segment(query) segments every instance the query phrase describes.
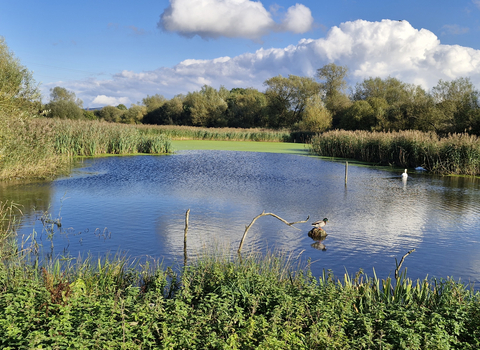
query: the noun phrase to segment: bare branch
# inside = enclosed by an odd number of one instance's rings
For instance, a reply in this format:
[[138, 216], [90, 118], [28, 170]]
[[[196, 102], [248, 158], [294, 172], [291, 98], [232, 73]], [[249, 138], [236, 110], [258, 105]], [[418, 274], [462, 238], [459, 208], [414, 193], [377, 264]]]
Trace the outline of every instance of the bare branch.
[[399, 264], [397, 264], [397, 267], [395, 271], [395, 279], [398, 279], [398, 273], [403, 263], [405, 258], [410, 254], [416, 250], [414, 249], [413, 249], [409, 251], [401, 258], [403, 259], [401, 259]]
[[296, 229], [299, 230], [298, 228], [291, 226], [298, 223], [304, 223], [308, 221], [309, 219], [309, 215], [306, 220], [302, 221], [298, 221], [289, 223], [289, 222], [283, 219], [277, 215], [272, 213], [265, 213], [265, 211], [263, 211], [263, 212], [254, 218], [251, 223], [247, 226], [246, 227], [245, 231], [239, 246], [238, 253], [240, 253], [245, 239], [248, 232], [251, 227], [255, 222], [258, 218], [265, 216], [273, 216], [287, 225]]

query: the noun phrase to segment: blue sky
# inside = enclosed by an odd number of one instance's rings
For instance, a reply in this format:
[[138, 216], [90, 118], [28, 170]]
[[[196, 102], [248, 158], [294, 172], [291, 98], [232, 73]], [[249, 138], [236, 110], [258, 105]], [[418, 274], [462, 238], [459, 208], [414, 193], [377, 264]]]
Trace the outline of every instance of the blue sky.
[[307, 0], [302, 1], [192, 0], [83, 1], [79, 2], [51, 0], [47, 1], [17, 0], [0, 4], [0, 34], [24, 66], [33, 71], [35, 80], [40, 83], [44, 102], [48, 101], [50, 88], [61, 86], [75, 92], [84, 102], [84, 107], [137, 103], [148, 95], [160, 94], [170, 98], [177, 94], [198, 90], [205, 84], [215, 87], [254, 87], [263, 91], [263, 82], [272, 76], [293, 74], [304, 76], [314, 76], [316, 69], [331, 62], [348, 66], [350, 85], [369, 77], [396, 77], [405, 82], [421, 85], [428, 90], [440, 80], [449, 80], [467, 76], [480, 89], [480, 0], [416, 0], [343, 0], [329, 1]]

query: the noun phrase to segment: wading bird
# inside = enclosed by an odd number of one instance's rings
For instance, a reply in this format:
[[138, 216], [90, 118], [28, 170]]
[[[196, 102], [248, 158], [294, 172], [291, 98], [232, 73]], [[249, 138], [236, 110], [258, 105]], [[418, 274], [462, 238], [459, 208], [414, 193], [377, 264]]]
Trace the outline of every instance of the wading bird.
[[402, 178], [404, 179], [408, 178], [407, 170], [406, 168], [403, 174], [402, 172]]

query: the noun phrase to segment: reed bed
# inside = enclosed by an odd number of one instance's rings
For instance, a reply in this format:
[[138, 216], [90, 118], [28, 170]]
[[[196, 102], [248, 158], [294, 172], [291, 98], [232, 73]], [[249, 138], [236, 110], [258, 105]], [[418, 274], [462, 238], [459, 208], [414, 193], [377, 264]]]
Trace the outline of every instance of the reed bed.
[[421, 166], [432, 173], [441, 174], [468, 175], [476, 176], [480, 175], [480, 142], [477, 136], [465, 134], [452, 134], [441, 138], [434, 133], [426, 133], [418, 131], [383, 132], [351, 131], [336, 130], [317, 135], [311, 139], [311, 153], [322, 156], [346, 158], [359, 160], [365, 162], [409, 168]]
[[286, 130], [279, 130], [261, 129], [257, 128], [253, 129], [229, 128], [207, 128], [188, 126], [174, 126], [170, 125], [156, 126], [148, 126], [144, 125], [139, 128], [148, 134], [160, 134], [174, 140], [218, 140], [223, 141], [227, 140], [238, 141], [253, 141], [276, 142], [290, 142], [291, 138], [290, 131]]
[[170, 141], [164, 136], [159, 134], [148, 134], [136, 126], [117, 124], [95, 121], [79, 121], [39, 118], [27, 118], [22, 120], [18, 120], [9, 126], [10, 134], [4, 140], [2, 151], [0, 155], [0, 179], [19, 177], [49, 177], [55, 175], [62, 169], [66, 168], [71, 162], [73, 157], [80, 156], [94, 156], [106, 154], [134, 154], [139, 153], [162, 154], [172, 152]]

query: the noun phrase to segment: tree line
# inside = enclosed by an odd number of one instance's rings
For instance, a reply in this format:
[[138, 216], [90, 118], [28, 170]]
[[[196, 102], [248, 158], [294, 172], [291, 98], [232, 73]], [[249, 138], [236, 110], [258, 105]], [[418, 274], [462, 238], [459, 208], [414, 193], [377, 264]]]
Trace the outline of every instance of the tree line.
[[405, 83], [394, 77], [382, 78], [367, 78], [353, 86], [347, 86], [348, 68], [331, 63], [318, 69], [315, 78], [292, 75], [285, 77], [279, 75], [266, 80], [264, 93], [253, 88], [234, 88], [229, 90], [222, 86], [218, 89], [205, 85], [198, 91], [177, 95], [170, 99], [160, 95], [147, 96], [142, 101], [127, 108], [123, 105], [109, 106], [93, 111], [81, 111], [81, 103], [74, 94], [60, 87], [52, 88], [51, 101], [45, 107], [50, 117], [101, 119], [112, 122], [166, 125], [183, 125], [209, 127], [276, 128], [317, 132], [333, 129], [383, 131], [415, 130], [435, 132], [441, 134], [460, 132], [480, 134], [480, 93], [468, 78], [461, 77], [451, 81], [440, 80], [429, 92], [419, 85]]
[[129, 108], [122, 104], [115, 106], [106, 106], [99, 110], [84, 110], [82, 102], [74, 93], [60, 86], [51, 89], [50, 102], [42, 104], [38, 88], [29, 72], [9, 50], [4, 40], [0, 39], [0, 111], [15, 115], [40, 114], [54, 118], [83, 119], [99, 119], [111, 122], [135, 124], [179, 125], [211, 127], [269, 128], [319, 132], [331, 129], [382, 131], [418, 130], [423, 131], [433, 131], [439, 134], [462, 132], [480, 135], [480, 94], [469, 78], [462, 77], [449, 81], [440, 80], [429, 92], [419, 85], [405, 83], [394, 77], [380, 78], [369, 77], [351, 87], [347, 85], [348, 67], [330, 63], [317, 70], [315, 77], [304, 77], [293, 75], [272, 77], [264, 82], [264, 92], [253, 88], [234, 88], [229, 90], [222, 86], [218, 90], [206, 84], [198, 91], [177, 95], [170, 99], [160, 95], [147, 96]]

